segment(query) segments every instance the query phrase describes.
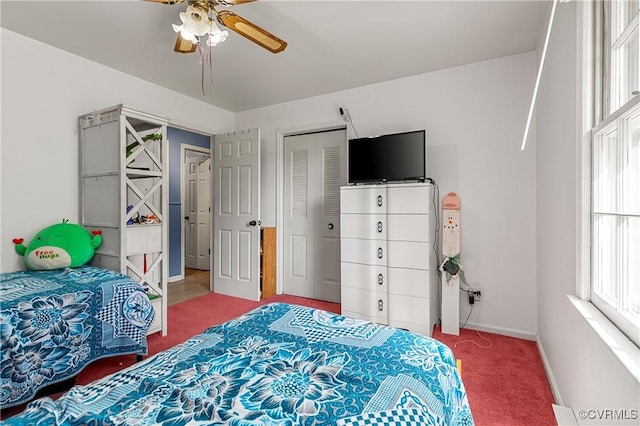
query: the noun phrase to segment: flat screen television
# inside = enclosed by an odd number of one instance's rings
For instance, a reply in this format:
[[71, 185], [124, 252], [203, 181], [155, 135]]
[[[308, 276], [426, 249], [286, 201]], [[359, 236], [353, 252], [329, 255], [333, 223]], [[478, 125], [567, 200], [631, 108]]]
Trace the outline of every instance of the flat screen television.
[[424, 181], [426, 173], [426, 147], [425, 130], [407, 132], [369, 137], [350, 139], [348, 144], [349, 154], [349, 183], [364, 183], [413, 180]]

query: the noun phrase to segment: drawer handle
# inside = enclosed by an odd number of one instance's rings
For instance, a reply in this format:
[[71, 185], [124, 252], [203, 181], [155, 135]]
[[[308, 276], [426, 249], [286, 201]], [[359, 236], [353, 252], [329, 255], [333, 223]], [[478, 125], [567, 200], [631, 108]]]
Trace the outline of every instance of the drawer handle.
[[378, 195], [377, 200], [377, 204], [380, 208], [383, 204], [383, 200], [382, 195]]
[[378, 248], [378, 250], [377, 255], [379, 259], [382, 259], [383, 257], [383, 250], [382, 248]]
[[383, 274], [381, 273], [379, 274], [378, 275], [378, 284], [381, 285], [382, 285], [384, 281]]
[[377, 224], [377, 230], [380, 234], [381, 233], [383, 229], [383, 225], [381, 221], [380, 220]]
[[328, 229], [331, 230], [335, 229], [334, 228], [334, 227], [333, 223], [329, 223], [328, 225]]
[[383, 302], [384, 301], [380, 300], [378, 302], [378, 309], [379, 311], [383, 311], [384, 307], [383, 306]]

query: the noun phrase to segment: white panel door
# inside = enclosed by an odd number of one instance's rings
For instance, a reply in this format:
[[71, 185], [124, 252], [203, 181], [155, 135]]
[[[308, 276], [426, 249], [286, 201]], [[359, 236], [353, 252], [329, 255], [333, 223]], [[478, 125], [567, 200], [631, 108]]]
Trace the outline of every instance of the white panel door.
[[284, 262], [284, 291], [288, 294], [335, 302], [340, 302], [340, 186], [346, 184], [346, 145], [347, 139], [345, 130], [332, 131], [285, 137], [285, 195], [284, 240], [283, 244]]
[[197, 241], [197, 257], [196, 268], [202, 270], [210, 270], [210, 245], [211, 241], [210, 228], [210, 213], [211, 189], [210, 185], [211, 179], [211, 161], [210, 157], [206, 157], [199, 162], [197, 170]]
[[259, 128], [214, 136], [214, 196], [213, 209], [214, 233], [213, 268], [212, 279], [215, 292], [257, 301], [260, 297], [260, 210], [260, 143]]
[[210, 213], [211, 191], [210, 184], [211, 178], [210, 159], [209, 155], [187, 151], [191, 153], [185, 159], [184, 170], [185, 216], [184, 228], [185, 236], [185, 267], [195, 269], [210, 270]]
[[186, 157], [184, 166], [185, 212], [184, 224], [185, 240], [185, 268], [197, 268], [197, 247], [198, 243], [197, 232], [197, 174], [199, 157]]

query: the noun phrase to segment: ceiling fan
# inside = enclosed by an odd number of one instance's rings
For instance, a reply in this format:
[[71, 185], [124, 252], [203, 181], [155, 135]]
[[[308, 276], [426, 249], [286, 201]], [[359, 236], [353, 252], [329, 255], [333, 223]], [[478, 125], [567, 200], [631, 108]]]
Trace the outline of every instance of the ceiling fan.
[[[227, 38], [228, 32], [219, 29], [215, 21], [248, 39], [273, 53], [278, 53], [284, 50], [287, 45], [285, 41], [231, 11], [224, 9], [218, 11], [217, 6], [228, 7], [251, 2], [256, 0], [188, 0], [188, 5], [186, 11], [179, 14], [182, 25], [173, 25], [174, 29], [178, 34], [174, 51], [181, 53], [188, 53], [195, 52], [198, 44], [204, 40], [210, 46], [214, 46]], [[180, 4], [187, 0], [145, 0], [152, 2], [167, 4]]]

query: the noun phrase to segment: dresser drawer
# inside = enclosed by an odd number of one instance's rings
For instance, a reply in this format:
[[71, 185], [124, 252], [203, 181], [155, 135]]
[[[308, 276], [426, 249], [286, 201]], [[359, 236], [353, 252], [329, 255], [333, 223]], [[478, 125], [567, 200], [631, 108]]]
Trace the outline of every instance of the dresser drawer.
[[358, 288], [372, 291], [387, 292], [389, 279], [387, 267], [381, 266], [368, 265], [357, 263], [342, 262], [341, 267], [341, 285], [344, 286]]
[[389, 294], [397, 294], [428, 299], [430, 296], [430, 290], [433, 286], [437, 286], [438, 282], [431, 282], [432, 278], [432, 271], [421, 269], [414, 269], [389, 267], [386, 269], [388, 281], [387, 287]]
[[341, 289], [341, 303], [343, 315], [372, 321], [383, 324], [387, 324], [387, 310], [388, 306], [386, 293], [365, 290], [363, 289], [343, 286]]
[[341, 238], [341, 258], [343, 262], [360, 263], [370, 265], [381, 265], [383, 266], [387, 264], [387, 242], [384, 240], [373, 240], [350, 238]]
[[430, 243], [398, 241], [387, 241], [386, 260], [386, 265], [390, 267], [420, 269], [429, 270], [429, 260], [433, 249]]
[[341, 213], [341, 237], [352, 238], [374, 239], [378, 239], [382, 240], [387, 239], [387, 219], [385, 214], [355, 214]]
[[394, 213], [409, 214], [423, 213], [431, 211], [433, 206], [433, 193], [429, 184], [399, 184], [395, 185], [391, 184], [387, 188], [387, 197], [388, 201], [387, 208], [387, 213], [392, 214]]
[[390, 325], [397, 324], [405, 324], [404, 328], [413, 329], [413, 326], [406, 326], [410, 324], [415, 325], [425, 325], [429, 324], [429, 300], [405, 295], [397, 295], [389, 294], [388, 299], [389, 303], [388, 318]]
[[391, 214], [386, 215], [386, 235], [388, 240], [426, 242], [430, 242], [430, 232], [433, 233], [434, 231], [431, 227], [429, 216], [425, 214], [420, 215], [414, 214], [409, 215]]
[[340, 207], [342, 213], [385, 213], [387, 208], [387, 195], [386, 186], [382, 185], [373, 185], [368, 187], [356, 186], [346, 187], [342, 187], [340, 195], [341, 196]]

